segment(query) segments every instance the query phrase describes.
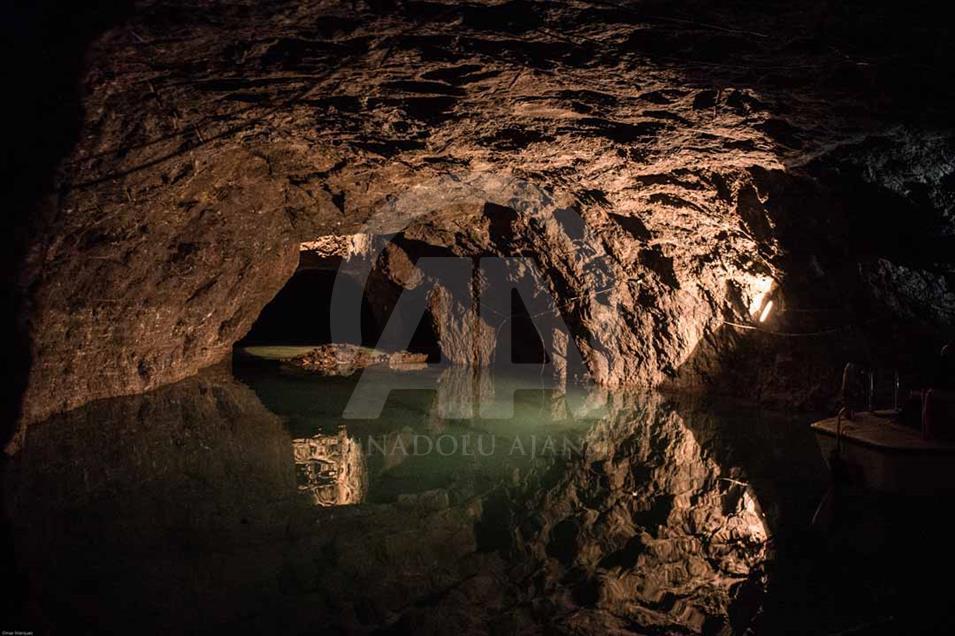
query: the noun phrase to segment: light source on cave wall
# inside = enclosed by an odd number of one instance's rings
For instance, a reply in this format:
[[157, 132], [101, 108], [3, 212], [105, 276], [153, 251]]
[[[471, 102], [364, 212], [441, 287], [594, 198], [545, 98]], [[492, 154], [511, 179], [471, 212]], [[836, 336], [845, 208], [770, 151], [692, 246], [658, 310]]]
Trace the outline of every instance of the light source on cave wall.
[[751, 285], [750, 289], [752, 294], [752, 299], [749, 305], [749, 312], [751, 317], [760, 323], [764, 323], [772, 314], [774, 307], [774, 302], [773, 298], [777, 289], [776, 281], [772, 278], [768, 276], [761, 276], [755, 278]]

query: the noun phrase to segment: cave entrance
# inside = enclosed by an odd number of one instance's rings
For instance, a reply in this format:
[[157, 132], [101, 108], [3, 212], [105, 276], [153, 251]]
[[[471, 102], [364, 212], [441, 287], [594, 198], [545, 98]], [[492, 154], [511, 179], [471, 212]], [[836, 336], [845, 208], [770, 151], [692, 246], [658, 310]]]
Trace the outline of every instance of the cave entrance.
[[[361, 297], [361, 341], [340, 340], [335, 343], [376, 347], [384, 328], [392, 314], [393, 298], [400, 290], [376, 290], [382, 293], [362, 289], [357, 281], [348, 276], [340, 276], [335, 268], [299, 268], [277, 294], [264, 308], [246, 336], [236, 343], [237, 347], [317, 346], [333, 342], [331, 330], [331, 299], [336, 285], [352, 286], [345, 292], [348, 297]], [[415, 321], [416, 327], [407, 349], [412, 352], [428, 354], [428, 362], [439, 362], [442, 357], [431, 311], [427, 309], [422, 316], [408, 316], [406, 320]]]
[[[236, 346], [321, 345], [331, 343], [330, 312], [332, 293], [337, 278], [340, 285], [352, 285], [358, 293], [358, 284], [347, 277], [337, 277], [337, 271], [330, 269], [298, 269], [273, 299], [264, 308], [248, 333]], [[366, 298], [362, 295], [361, 322], [361, 342], [348, 342], [357, 345], [373, 346], [379, 330]]]
[[546, 364], [550, 362], [550, 357], [547, 352], [537, 327], [527, 307], [521, 298], [517, 289], [512, 289], [511, 294], [510, 345], [510, 362], [514, 364]]

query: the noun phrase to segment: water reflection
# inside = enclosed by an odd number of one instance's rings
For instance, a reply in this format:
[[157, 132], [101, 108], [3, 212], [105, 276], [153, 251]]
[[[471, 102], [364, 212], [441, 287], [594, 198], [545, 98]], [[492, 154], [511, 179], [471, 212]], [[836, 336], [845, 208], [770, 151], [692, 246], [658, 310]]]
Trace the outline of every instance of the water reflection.
[[316, 505], [326, 507], [361, 503], [367, 490], [367, 477], [364, 456], [360, 443], [348, 437], [343, 425], [336, 436], [318, 434], [308, 438], [292, 439], [293, 453], [297, 474], [299, 491], [307, 493]]
[[[303, 630], [527, 631], [543, 628], [592, 634], [639, 628], [698, 632], [747, 625], [765, 580], [768, 531], [757, 494], [738, 467], [721, 460], [722, 430], [718, 420], [685, 416], [670, 401], [651, 393], [527, 391], [527, 383], [455, 369], [438, 378], [438, 392], [395, 393], [379, 419], [343, 420], [341, 415], [352, 385], [346, 380], [260, 371], [239, 381], [220, 369], [146, 395], [97, 402], [34, 427], [7, 471], [5, 500], [22, 569], [31, 575], [35, 606], [52, 622], [112, 631]], [[480, 407], [464, 420], [439, 404], [478, 406], [491, 395], [515, 397], [512, 418], [483, 417]]]
[[734, 630], [744, 629], [759, 606], [737, 604], [743, 586], [758, 590], [764, 585], [769, 531], [753, 488], [730, 475], [696, 439], [693, 431], [665, 399], [655, 394], [616, 393], [608, 397], [607, 416], [595, 423], [584, 439], [583, 452], [552, 478], [528, 489], [529, 497], [523, 508], [531, 511], [520, 528], [520, 544], [541, 562], [540, 590], [560, 590], [572, 600], [566, 617], [559, 619], [560, 630], [620, 632], [635, 624], [659, 630], [699, 632], [722, 624], [729, 629], [731, 612], [735, 618]]

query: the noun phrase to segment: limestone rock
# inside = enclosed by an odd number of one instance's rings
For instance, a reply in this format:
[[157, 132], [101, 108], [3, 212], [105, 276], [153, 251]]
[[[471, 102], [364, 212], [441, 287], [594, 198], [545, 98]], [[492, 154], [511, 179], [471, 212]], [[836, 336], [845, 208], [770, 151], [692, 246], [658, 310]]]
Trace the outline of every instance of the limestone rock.
[[[951, 293], [952, 249], [941, 237], [953, 236], [950, 41], [932, 30], [942, 22], [900, 6], [864, 6], [840, 14], [828, 2], [784, 3], [767, 12], [748, 3], [733, 3], [734, 22], [726, 24], [724, 3], [389, 2], [273, 1], [232, 4], [138, 1], [128, 18], [97, 36], [84, 57], [76, 143], [60, 163], [53, 185], [32, 214], [37, 220], [20, 278], [30, 362], [22, 418], [25, 424], [100, 397], [137, 393], [180, 379], [223, 358], [294, 269], [300, 246], [331, 236], [417, 234], [417, 247], [443, 246], [456, 255], [523, 254], [537, 261], [542, 289], [556, 296], [592, 379], [609, 385], [676, 383], [744, 391], [756, 384], [766, 396], [801, 393], [790, 373], [761, 373], [762, 361], [802, 345], [725, 324], [752, 322], [746, 308], [765, 279], [775, 280], [790, 310], [770, 330], [811, 333], [837, 329], [840, 337], [805, 354], [815, 367], [840, 366], [844, 356], [866, 353], [857, 342], [899, 342], [905, 323], [869, 324], [870, 264], [882, 257], [907, 270], [874, 270], [878, 284], [902, 290], [899, 299]], [[449, 355], [485, 362], [487, 350], [460, 352], [451, 344], [470, 328], [447, 306], [437, 312]], [[904, 26], [915, 19], [930, 32]]]

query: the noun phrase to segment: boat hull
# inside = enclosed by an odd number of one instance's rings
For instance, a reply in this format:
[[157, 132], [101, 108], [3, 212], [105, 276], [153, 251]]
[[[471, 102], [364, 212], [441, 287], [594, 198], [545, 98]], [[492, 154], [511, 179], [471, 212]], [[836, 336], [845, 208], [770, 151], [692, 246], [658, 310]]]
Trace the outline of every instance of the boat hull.
[[955, 492], [955, 446], [936, 443], [922, 439], [919, 433], [892, 424], [888, 419], [869, 415], [864, 420], [835, 424], [834, 418], [813, 424], [819, 446], [827, 463], [831, 464], [833, 454], [838, 444], [839, 453], [847, 478], [853, 484], [881, 493], [912, 495], [927, 495]]

